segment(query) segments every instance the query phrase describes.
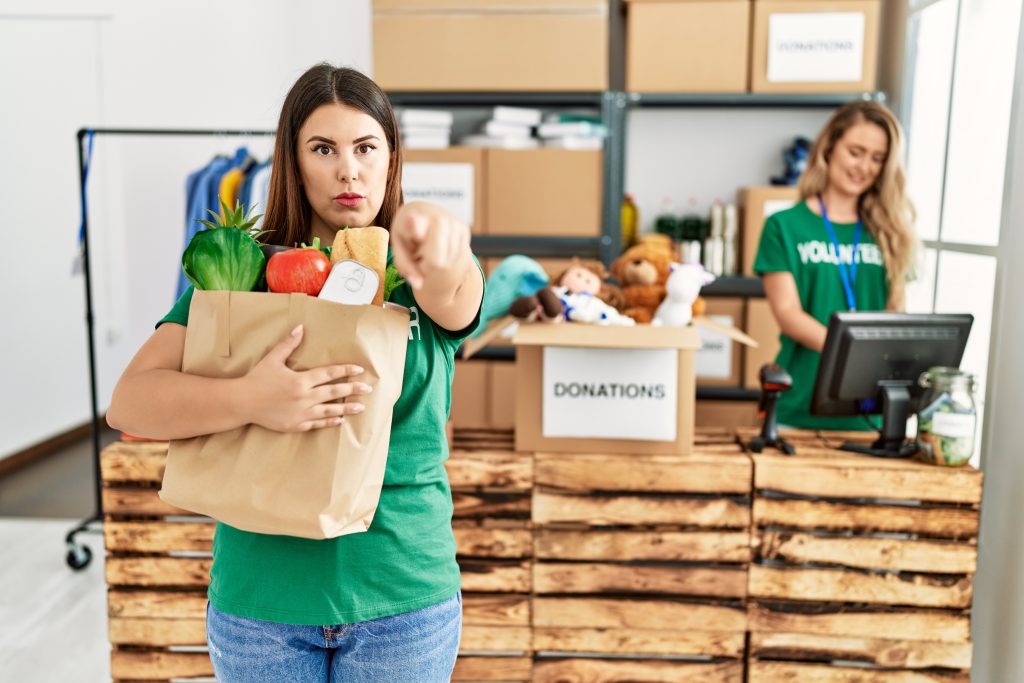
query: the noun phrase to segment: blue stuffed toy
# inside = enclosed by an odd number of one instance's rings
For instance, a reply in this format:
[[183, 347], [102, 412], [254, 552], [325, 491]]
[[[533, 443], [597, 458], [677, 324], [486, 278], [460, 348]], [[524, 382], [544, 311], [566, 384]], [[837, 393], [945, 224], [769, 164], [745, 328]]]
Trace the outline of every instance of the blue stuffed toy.
[[811, 144], [810, 140], [802, 137], [796, 137], [791, 146], [782, 151], [785, 167], [783, 175], [772, 177], [771, 184], [779, 186], [790, 185], [796, 185], [800, 176], [806, 167], [808, 161]]
[[532, 296], [548, 284], [549, 278], [541, 265], [532, 258], [522, 255], [513, 255], [504, 258], [487, 279], [485, 294], [481, 309], [480, 323], [471, 336], [476, 337], [482, 334], [491, 320], [502, 317], [508, 313], [513, 301], [524, 296]]

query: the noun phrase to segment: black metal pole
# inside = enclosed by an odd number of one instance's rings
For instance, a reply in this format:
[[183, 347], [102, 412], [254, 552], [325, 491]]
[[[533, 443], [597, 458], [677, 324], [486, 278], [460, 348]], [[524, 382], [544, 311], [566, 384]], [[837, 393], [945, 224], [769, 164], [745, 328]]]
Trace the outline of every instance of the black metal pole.
[[95, 494], [94, 519], [102, 519], [103, 510], [100, 471], [100, 423], [97, 390], [97, 381], [94, 320], [92, 302], [91, 271], [89, 249], [88, 219], [86, 191], [86, 160], [83, 148], [86, 130], [79, 130], [77, 136], [78, 147], [82, 235], [82, 255], [85, 286], [87, 338], [89, 357], [90, 397], [92, 416], [92, 434]]

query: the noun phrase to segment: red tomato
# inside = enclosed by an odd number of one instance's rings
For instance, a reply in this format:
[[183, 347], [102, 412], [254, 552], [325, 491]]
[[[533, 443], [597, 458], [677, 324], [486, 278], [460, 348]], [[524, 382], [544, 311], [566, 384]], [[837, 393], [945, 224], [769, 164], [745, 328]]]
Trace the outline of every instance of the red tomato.
[[266, 278], [269, 290], [276, 293], [304, 293], [317, 297], [327, 279], [331, 268], [331, 263], [324, 253], [314, 248], [296, 248], [274, 254], [267, 263]]

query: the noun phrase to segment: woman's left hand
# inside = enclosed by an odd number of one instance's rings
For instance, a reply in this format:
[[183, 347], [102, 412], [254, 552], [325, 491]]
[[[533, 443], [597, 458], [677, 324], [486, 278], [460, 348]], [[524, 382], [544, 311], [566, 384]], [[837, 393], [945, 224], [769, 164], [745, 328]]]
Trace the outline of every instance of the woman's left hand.
[[400, 207], [394, 219], [390, 231], [394, 266], [414, 290], [422, 290], [427, 282], [431, 289], [452, 290], [461, 283], [471, 259], [469, 227], [440, 207], [426, 202], [410, 202]]

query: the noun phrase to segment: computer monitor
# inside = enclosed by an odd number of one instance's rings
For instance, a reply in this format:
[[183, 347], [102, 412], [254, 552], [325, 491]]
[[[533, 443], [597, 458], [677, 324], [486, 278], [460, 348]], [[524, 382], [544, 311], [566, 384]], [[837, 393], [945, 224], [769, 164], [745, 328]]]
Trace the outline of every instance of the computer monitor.
[[918, 386], [918, 377], [933, 366], [959, 367], [973, 319], [971, 314], [921, 314], [844, 312], [831, 315], [813, 393], [811, 414], [829, 416], [882, 415], [882, 429], [879, 439], [869, 447], [853, 444], [843, 444], [842, 449], [883, 457], [910, 457], [916, 450], [916, 444], [906, 441], [907, 419], [917, 408], [917, 402], [923, 390]]

